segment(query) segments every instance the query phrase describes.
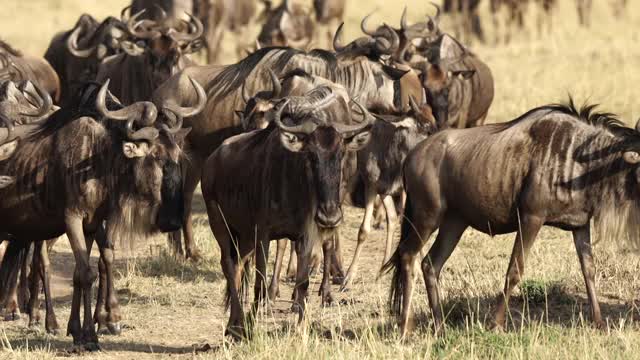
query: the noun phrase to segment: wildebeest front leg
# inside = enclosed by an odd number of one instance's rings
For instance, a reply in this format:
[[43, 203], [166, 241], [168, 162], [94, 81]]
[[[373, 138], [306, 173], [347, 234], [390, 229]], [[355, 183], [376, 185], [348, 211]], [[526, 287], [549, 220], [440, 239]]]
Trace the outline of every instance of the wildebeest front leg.
[[34, 252], [33, 254], [31, 271], [29, 275], [29, 299], [27, 309], [29, 316], [29, 327], [34, 327], [40, 325], [41, 317], [39, 305], [39, 298], [40, 288], [41, 272], [40, 270], [42, 261], [41, 256], [44, 241], [37, 241], [34, 245]]
[[59, 328], [53, 306], [53, 300], [50, 287], [50, 271], [49, 248], [56, 240], [48, 240], [46, 245], [41, 247], [40, 258], [41, 260], [39, 269], [41, 278], [43, 283], [46, 313], [45, 326], [46, 331], [51, 334], [56, 334], [59, 332]]
[[292, 281], [295, 282], [297, 272], [296, 255], [296, 249], [294, 244], [292, 241], [290, 249], [290, 255], [287, 268], [287, 275], [286, 277], [288, 281]]
[[495, 309], [494, 325], [496, 330], [502, 330], [505, 325], [505, 315], [511, 293], [513, 289], [520, 281], [524, 273], [524, 266], [526, 258], [537, 235], [544, 222], [541, 218], [531, 215], [525, 215], [521, 217], [520, 226], [520, 230], [517, 234], [508, 269], [503, 294], [498, 295], [496, 310]]
[[357, 272], [357, 264], [364, 242], [366, 241], [371, 230], [371, 226], [376, 194], [373, 188], [365, 185], [365, 211], [362, 223], [358, 235], [357, 243], [353, 259], [348, 270], [340, 290], [342, 291], [346, 291], [351, 284]]
[[605, 329], [606, 325], [602, 318], [596, 291], [595, 286], [595, 266], [593, 261], [589, 223], [585, 226], [577, 230], [573, 231], [573, 236], [584, 279], [591, 308], [591, 314], [593, 322], [598, 328]]
[[185, 258], [198, 262], [201, 258], [201, 254], [194, 241], [193, 229], [192, 210], [193, 197], [197, 186], [200, 180], [200, 170], [202, 167], [202, 162], [196, 154], [193, 154], [192, 158], [188, 161], [182, 162], [186, 168], [185, 179], [183, 187], [184, 191], [184, 206], [183, 229], [185, 248]]
[[327, 306], [333, 304], [333, 299], [331, 293], [331, 273], [332, 261], [334, 250], [334, 241], [333, 235], [328, 238], [323, 240], [322, 244], [323, 252], [323, 276], [321, 286], [319, 292], [320, 297], [321, 295], [321, 306]]
[[[98, 341], [91, 312], [91, 287], [97, 276], [95, 272], [91, 267], [89, 254], [83, 231], [83, 220], [81, 216], [71, 215], [67, 215], [65, 220], [67, 233], [74, 256], [76, 262], [73, 279], [74, 290], [73, 295], [71, 314], [68, 327], [68, 334], [73, 336], [74, 344], [83, 345], [90, 350], [94, 350], [98, 348]], [[82, 327], [80, 324], [80, 310], [81, 300], [82, 298], [84, 309], [84, 323]]]
[[312, 246], [311, 241], [308, 236], [295, 241], [297, 257], [297, 271], [296, 282], [294, 290], [294, 302], [292, 307], [292, 311], [298, 311], [299, 317], [299, 323], [301, 323], [304, 317], [305, 307], [309, 284], [310, 266], [311, 260]]
[[280, 296], [279, 287], [280, 279], [282, 264], [287, 245], [288, 239], [281, 239], [277, 241], [277, 248], [273, 274], [269, 288], [268, 293], [269, 300], [273, 301]]
[[256, 262], [255, 280], [254, 289], [254, 303], [253, 308], [254, 314], [258, 310], [259, 306], [264, 300], [267, 294], [266, 287], [266, 281], [267, 273], [266, 271], [269, 253], [270, 239], [264, 239], [258, 242], [257, 241]]
[[467, 226], [461, 219], [450, 215], [443, 220], [439, 232], [435, 241], [429, 252], [422, 262], [422, 270], [434, 321], [434, 328], [436, 336], [444, 333], [443, 322], [443, 316], [439, 293], [438, 285], [440, 273], [445, 263], [448, 259], [457, 245], [463, 233]]
[[100, 261], [104, 268], [104, 279], [101, 273], [101, 280], [104, 280], [104, 304], [106, 315], [100, 319], [105, 321], [98, 324], [98, 330], [105, 329], [112, 335], [119, 335], [121, 332], [121, 324], [120, 326], [121, 316], [119, 305], [114, 288], [113, 267], [114, 255], [112, 243], [107, 239], [104, 227], [100, 226], [96, 234], [96, 238], [100, 252]]
[[385, 250], [383, 264], [387, 263], [391, 255], [394, 235], [396, 227], [398, 221], [398, 217], [393, 197], [390, 195], [384, 196], [383, 202], [387, 216], [387, 233]]

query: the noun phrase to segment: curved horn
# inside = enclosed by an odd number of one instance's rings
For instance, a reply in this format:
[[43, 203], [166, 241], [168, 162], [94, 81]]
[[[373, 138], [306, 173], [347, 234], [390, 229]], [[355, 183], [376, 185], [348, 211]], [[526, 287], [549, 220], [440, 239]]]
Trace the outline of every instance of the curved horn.
[[198, 114], [203, 110], [206, 105], [207, 101], [207, 97], [206, 93], [204, 89], [196, 80], [191, 77], [188, 77], [197, 95], [197, 101], [195, 106], [189, 107], [181, 107], [176, 105], [172, 103], [167, 104], [163, 104], [163, 109], [167, 109], [175, 114], [178, 118], [183, 117], [190, 117], [194, 116]]
[[155, 22], [151, 20], [143, 20], [138, 22], [137, 19], [139, 17], [147, 10], [142, 8], [142, 10], [130, 17], [127, 22], [127, 29], [131, 35], [141, 39], [149, 39], [154, 38], [160, 35], [161, 33], [155, 30], [151, 30], [137, 31], [137, 28], [141, 25], [148, 25], [149, 27], [154, 26]]
[[161, 20], [165, 20], [168, 16], [166, 10], [161, 6], [157, 3], [154, 3], [154, 7], [157, 8], [160, 13], [161, 19]]
[[189, 25], [187, 28], [189, 32], [193, 27], [194, 31], [190, 33], [184, 33], [176, 31], [172, 31], [169, 36], [175, 41], [182, 41], [189, 42], [201, 38], [204, 33], [204, 26], [200, 20], [196, 17], [189, 13], [185, 13], [189, 18]]
[[293, 133], [299, 133], [310, 134], [314, 132], [318, 125], [311, 121], [307, 121], [302, 124], [294, 126], [288, 126], [283, 124], [281, 120], [281, 116], [284, 109], [289, 103], [290, 99], [288, 99], [279, 107], [274, 116], [274, 121], [279, 128], [283, 131]]
[[409, 95], [409, 103], [411, 108], [414, 113], [419, 114], [420, 112], [420, 108], [418, 104], [417, 104], [413, 95]]
[[407, 6], [405, 5], [401, 18], [400, 25], [401, 23], [401, 28], [404, 32], [405, 31], [409, 28], [407, 20]]
[[262, 49], [262, 46], [259, 40], [257, 39], [256, 38], [255, 44], [256, 50], [258, 50]]
[[78, 39], [81, 31], [83, 30], [78, 26], [73, 30], [71, 34], [67, 37], [66, 46], [69, 52], [76, 57], [81, 58], [87, 58], [93, 54], [96, 48], [95, 46], [85, 49], [78, 49]]
[[435, 23], [439, 22], [441, 13], [441, 9], [439, 5], [432, 1], [430, 3], [436, 8], [436, 12], [434, 20], [437, 22]]
[[344, 22], [343, 21], [337, 29], [333, 39], [333, 47], [335, 52], [340, 52], [344, 50], [345, 48], [341, 43], [340, 41], [344, 24]]
[[123, 23], [127, 23], [128, 22], [131, 8], [131, 5], [129, 5], [122, 9], [120, 13], [121, 22]]
[[429, 2], [436, 8], [436, 13], [435, 17], [427, 16], [428, 20], [427, 24], [429, 24], [434, 30], [437, 29], [440, 19], [441, 11], [440, 6], [433, 2]]
[[369, 17], [374, 13], [372, 12], [365, 16], [361, 22], [361, 29], [363, 33], [370, 36], [374, 36], [375, 33], [373, 31], [369, 31], [367, 28], [367, 25]]
[[276, 74], [275, 74], [271, 68], [268, 69], [272, 84], [273, 89], [271, 95], [271, 99], [275, 99], [279, 97], [281, 93], [282, 89], [282, 87], [279, 79]]
[[374, 118], [360, 103], [354, 100], [351, 100], [360, 110], [363, 116], [363, 120], [359, 123], [354, 125], [338, 124], [333, 124], [333, 127], [346, 138], [353, 136], [369, 126], [370, 126]]
[[42, 103], [39, 108], [32, 111], [23, 111], [19, 114], [32, 117], [40, 117], [46, 115], [51, 109], [53, 105], [52, 99], [49, 93], [47, 92], [40, 86], [36, 83], [32, 83], [37, 93], [37, 95], [26, 89], [25, 90], [30, 96], [37, 99], [38, 98], [42, 99]]
[[106, 96], [108, 92], [108, 86], [110, 82], [109, 78], [102, 86], [99, 91], [96, 101], [96, 107], [100, 114], [106, 118], [114, 120], [127, 121], [127, 128], [131, 129], [134, 121], [139, 119], [142, 124], [146, 126], [154, 123], [157, 117], [157, 109], [153, 103], [149, 102], [137, 102], [131, 105], [125, 107], [119, 110], [113, 111], [108, 110], [106, 106]]
[[385, 49], [388, 53], [392, 53], [394, 52], [399, 48], [400, 44], [400, 38], [396, 31], [391, 27], [385, 23], [383, 25], [383, 29], [386, 29], [386, 33], [389, 34], [389, 37], [382, 35], [389, 43], [387, 46], [387, 49]]
[[241, 92], [243, 101], [245, 105], [248, 103], [251, 98], [251, 96], [247, 93], [246, 86], [246, 82], [247, 81], [243, 82]]

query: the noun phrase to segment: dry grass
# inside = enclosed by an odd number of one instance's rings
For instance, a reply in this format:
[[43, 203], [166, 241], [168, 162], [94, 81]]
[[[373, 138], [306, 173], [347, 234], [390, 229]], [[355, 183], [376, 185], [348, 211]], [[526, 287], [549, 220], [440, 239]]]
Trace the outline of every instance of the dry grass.
[[[260, 315], [254, 341], [232, 345], [224, 340], [223, 329], [227, 316], [221, 304], [225, 284], [218, 264], [219, 254], [200, 202], [196, 207], [196, 240], [207, 256], [201, 264], [182, 263], [163, 253], [163, 239], [154, 239], [140, 246], [137, 259], [118, 263], [118, 291], [126, 327], [122, 336], [101, 338], [105, 351], [89, 355], [96, 358], [147, 358], [172, 354], [187, 357], [220, 358], [429, 358], [600, 358], [605, 359], [636, 358], [640, 352], [638, 295], [640, 286], [638, 254], [626, 253], [606, 244], [596, 245], [598, 271], [597, 285], [604, 314], [610, 323], [608, 333], [590, 328], [584, 285], [570, 234], [550, 228], [543, 229], [527, 264], [526, 280], [512, 302], [508, 332], [499, 335], [485, 329], [494, 297], [502, 287], [513, 236], [492, 237], [468, 230], [442, 274], [442, 286], [448, 317], [448, 335], [442, 340], [430, 336], [427, 303], [422, 279], [418, 283], [415, 299], [416, 329], [406, 342], [399, 341], [394, 321], [387, 316], [386, 303], [389, 277], [375, 280], [383, 251], [383, 233], [376, 232], [367, 247], [361, 272], [350, 292], [334, 294], [341, 305], [322, 310], [316, 293], [320, 278], [313, 278], [308, 320], [301, 328], [295, 325], [296, 317], [288, 312], [291, 286], [286, 283], [281, 300]], [[540, 38], [534, 31], [517, 37], [510, 47], [474, 45], [473, 49], [490, 65], [496, 80], [496, 96], [489, 121], [506, 121], [537, 105], [566, 100], [569, 92], [579, 101], [601, 102], [604, 109], [618, 113], [630, 126], [639, 112], [635, 102], [640, 96], [640, 49], [636, 46], [640, 33], [640, 3], [629, 4], [626, 19], [613, 20], [605, 1], [594, 2], [594, 26], [588, 30], [577, 27], [572, 1], [561, 1], [562, 8], [553, 21], [553, 34]], [[4, 0], [0, 20], [3, 37], [28, 53], [43, 53], [52, 32], [69, 27], [83, 10], [100, 17], [114, 13], [127, 1], [65, 0]], [[51, 337], [25, 327], [23, 322], [0, 324], [1, 358], [51, 358], [65, 355], [72, 339], [64, 336]], [[67, 245], [59, 244], [52, 257], [56, 274], [56, 307], [61, 324], [65, 324], [70, 304], [69, 285], [72, 257]], [[396, 24], [402, 9], [402, 2], [349, 0], [347, 36], [356, 36], [359, 18], [376, 6], [382, 9], [374, 18]], [[362, 211], [349, 208], [343, 231], [345, 259], [350, 260]], [[416, 20], [430, 8], [426, 1], [409, 1], [411, 19]], [[208, 342], [215, 350], [197, 355], [194, 349]], [[225, 57], [231, 62], [232, 40], [227, 39]]]

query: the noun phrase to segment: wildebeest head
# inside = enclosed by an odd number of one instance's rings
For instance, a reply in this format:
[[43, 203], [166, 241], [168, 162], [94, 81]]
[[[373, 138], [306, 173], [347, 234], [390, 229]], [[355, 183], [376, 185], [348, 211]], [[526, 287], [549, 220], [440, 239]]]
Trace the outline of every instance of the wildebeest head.
[[315, 222], [322, 227], [335, 227], [340, 224], [342, 217], [340, 194], [345, 153], [359, 150], [366, 146], [370, 138], [370, 129], [373, 118], [364, 108], [358, 105], [362, 120], [356, 124], [350, 124], [352, 113], [347, 103], [335, 95], [329, 87], [320, 87], [302, 97], [289, 97], [281, 100], [272, 113], [282, 146], [288, 151], [303, 155], [313, 182], [316, 203]]
[[428, 103], [431, 105], [435, 112], [435, 116], [440, 127], [445, 127], [448, 121], [449, 97], [449, 92], [453, 83], [457, 79], [464, 81], [469, 81], [476, 72], [473, 70], [448, 70], [451, 65], [460, 61], [459, 59], [453, 61], [441, 60], [439, 63], [433, 64], [426, 62], [422, 62], [413, 65], [416, 69], [421, 69], [420, 79], [423, 85]]
[[269, 124], [269, 120], [265, 115], [274, 108], [274, 103], [272, 100], [279, 98], [282, 91], [282, 87], [280, 81], [273, 71], [269, 71], [270, 76], [272, 83], [272, 90], [264, 90], [259, 92], [253, 96], [251, 96], [246, 92], [246, 88], [243, 83], [242, 91], [242, 95], [245, 105], [244, 111], [237, 111], [236, 114], [241, 118], [241, 122], [244, 130], [247, 131], [266, 128]]
[[263, 14], [266, 20], [258, 37], [259, 44], [265, 46], [286, 46], [303, 49], [309, 45], [312, 39], [313, 35], [314, 24], [310, 13], [303, 8], [298, 4], [292, 4], [290, 0], [284, 0], [281, 5], [271, 10], [271, 2], [265, 2], [266, 8]]
[[89, 58], [99, 62], [109, 56], [119, 53], [121, 50], [128, 51], [132, 48], [124, 23], [113, 17], [109, 17], [99, 24], [89, 15], [84, 14], [80, 18], [71, 31], [66, 40], [66, 45], [68, 52], [78, 58]]
[[104, 118], [116, 121], [126, 121], [125, 132], [121, 146], [121, 150], [132, 176], [125, 181], [129, 182], [126, 196], [136, 203], [144, 203], [148, 205], [145, 210], [152, 219], [146, 219], [155, 229], [165, 232], [174, 231], [180, 228], [184, 211], [182, 188], [182, 173], [179, 165], [182, 144], [190, 129], [182, 129], [183, 118], [193, 116], [202, 110], [206, 102], [206, 95], [203, 88], [194, 79], [190, 80], [198, 95], [197, 105], [192, 108], [183, 108], [171, 103], [162, 104], [163, 121], [156, 121], [159, 112], [152, 102], [140, 102], [115, 110], [110, 110], [106, 107], [109, 80], [102, 86], [96, 98], [96, 108]]
[[17, 85], [10, 80], [0, 84], [0, 113], [14, 125], [30, 124], [46, 118], [53, 112], [59, 108], [53, 105], [51, 97], [45, 90], [29, 81], [20, 81]]
[[198, 51], [203, 46], [202, 37], [204, 30], [204, 25], [194, 16], [188, 13], [189, 21], [180, 20], [181, 27], [172, 27], [172, 22], [157, 21], [145, 19], [137, 20], [145, 11], [145, 9], [130, 17], [126, 21], [128, 32], [137, 41], [129, 44], [131, 48], [125, 52], [130, 56], [147, 56], [149, 65], [152, 69], [155, 84], [161, 83], [177, 71], [182, 56]]

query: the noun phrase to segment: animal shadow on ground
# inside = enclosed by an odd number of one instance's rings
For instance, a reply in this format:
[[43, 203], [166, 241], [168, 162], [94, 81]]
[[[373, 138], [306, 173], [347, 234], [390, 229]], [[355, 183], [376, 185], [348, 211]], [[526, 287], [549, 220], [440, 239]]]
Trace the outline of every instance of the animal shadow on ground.
[[[592, 326], [590, 316], [590, 306], [586, 295], [573, 294], [559, 283], [552, 283], [545, 286], [533, 282], [529, 284], [523, 283], [520, 289], [520, 294], [512, 296], [509, 300], [509, 307], [507, 313], [506, 332], [512, 331], [517, 332], [524, 328], [538, 324], [551, 324], [568, 328], [584, 326]], [[493, 324], [493, 311], [495, 307], [496, 297], [490, 296], [469, 298], [455, 297], [446, 300], [443, 306], [447, 327], [455, 329], [467, 329], [469, 324], [480, 323], [489, 329]], [[623, 320], [627, 323], [638, 323], [640, 319], [640, 310], [637, 304], [627, 303], [617, 298], [600, 293], [599, 300], [603, 318], [611, 327], [615, 327]], [[428, 310], [416, 314], [414, 322], [417, 331], [430, 331], [432, 324], [431, 314]]]

